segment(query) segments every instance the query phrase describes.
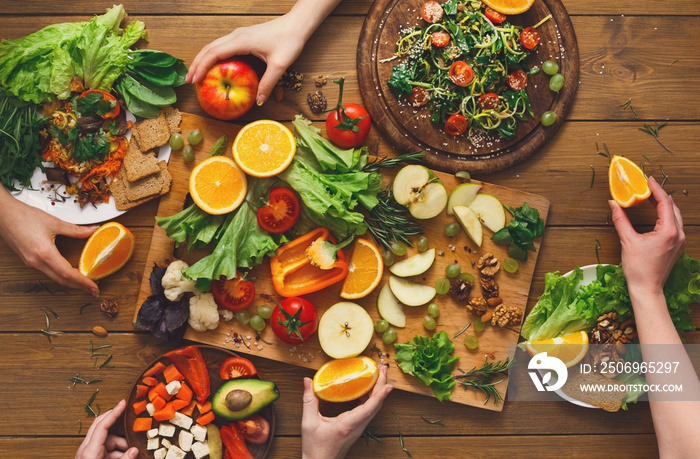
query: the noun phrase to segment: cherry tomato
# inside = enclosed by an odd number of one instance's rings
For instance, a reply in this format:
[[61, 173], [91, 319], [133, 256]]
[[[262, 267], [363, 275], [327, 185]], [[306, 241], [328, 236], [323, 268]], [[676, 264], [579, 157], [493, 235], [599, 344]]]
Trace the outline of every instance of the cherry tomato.
[[504, 14], [494, 10], [491, 8], [487, 7], [485, 10], [484, 14], [491, 22], [495, 24], [499, 24], [503, 22], [507, 19], [507, 16]]
[[224, 361], [220, 368], [220, 375], [222, 380], [228, 380], [247, 377], [251, 377], [256, 375], [257, 371], [253, 363], [246, 359], [241, 357], [231, 357]]
[[234, 279], [220, 280], [212, 281], [211, 288], [211, 292], [217, 304], [222, 307], [233, 311], [237, 311], [247, 308], [253, 301], [255, 297], [255, 289], [252, 282], [242, 279], [238, 273]]
[[492, 110], [497, 108], [499, 104], [499, 96], [492, 92], [481, 95], [478, 101], [479, 104], [483, 110]]
[[509, 75], [508, 76], [506, 81], [508, 86], [512, 89], [518, 91], [525, 89], [528, 83], [528, 79], [527, 75], [524, 71], [520, 70], [516, 70]]
[[[101, 95], [103, 99], [109, 103], [114, 102], [114, 106], [108, 111], [103, 115], [97, 115], [104, 119], [109, 119], [116, 118], [120, 113], [120, 105], [115, 96], [111, 94], [101, 90], [95, 89], [91, 89], [83, 92], [77, 99], [82, 99], [90, 94], [97, 94]], [[92, 114], [83, 114], [87, 116]]]
[[441, 5], [436, 1], [429, 1], [424, 3], [421, 9], [421, 15], [423, 19], [427, 22], [432, 23], [436, 23], [440, 21], [443, 17], [444, 11]]
[[418, 86], [414, 86], [412, 89], [412, 93], [409, 99], [410, 102], [413, 107], [420, 107], [426, 104], [430, 101], [430, 96], [426, 89], [422, 87]]
[[464, 133], [468, 127], [468, 121], [463, 115], [459, 114], [452, 114], [447, 120], [445, 124], [445, 129], [447, 133], [451, 135], [456, 136], [460, 135]]
[[539, 32], [535, 28], [531, 27], [527, 27], [521, 31], [520, 37], [521, 45], [527, 49], [534, 49], [540, 42], [541, 38]]
[[268, 421], [260, 415], [254, 414], [248, 418], [237, 421], [237, 424], [244, 437], [247, 442], [260, 445], [265, 444], [269, 436], [270, 430], [270, 426]]
[[259, 209], [257, 213], [257, 220], [260, 227], [264, 230], [270, 233], [277, 234], [283, 233], [291, 229], [298, 219], [300, 214], [300, 203], [295, 193], [288, 189], [283, 187], [275, 187], [270, 192], [267, 205]]
[[455, 84], [459, 86], [466, 86], [471, 83], [474, 77], [474, 72], [470, 65], [465, 62], [460, 60], [461, 61], [456, 61], [449, 67], [448, 75], [451, 81]]
[[431, 34], [431, 40], [432, 44], [436, 47], [446, 47], [450, 40], [450, 35], [446, 32], [442, 31], [438, 31]]
[[274, 310], [271, 319], [271, 327], [276, 336], [282, 341], [288, 344], [300, 344], [308, 340], [316, 331], [318, 327], [318, 315], [314, 306], [308, 301], [299, 297], [291, 297], [283, 299]]
[[[342, 122], [338, 120], [338, 110], [334, 110], [329, 113], [326, 122], [326, 129], [329, 137], [332, 142], [339, 147], [347, 149], [360, 146], [366, 138], [371, 128], [371, 122], [369, 114], [364, 108], [357, 104], [351, 103], [343, 104], [343, 121], [347, 121], [346, 116], [354, 126], [345, 128]], [[360, 121], [355, 121], [360, 117]]]

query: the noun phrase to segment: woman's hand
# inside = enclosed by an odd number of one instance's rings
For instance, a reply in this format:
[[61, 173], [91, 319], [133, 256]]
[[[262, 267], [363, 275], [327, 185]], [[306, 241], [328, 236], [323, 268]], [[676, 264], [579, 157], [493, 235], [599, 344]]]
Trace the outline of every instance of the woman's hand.
[[319, 401], [314, 393], [311, 379], [304, 378], [303, 412], [302, 421], [302, 458], [307, 459], [315, 458], [332, 459], [342, 458], [362, 434], [368, 425], [381, 408], [384, 400], [394, 387], [387, 383], [387, 366], [381, 365], [378, 379], [368, 399], [362, 404], [350, 411], [345, 412], [334, 418], [323, 417], [319, 412]]
[[109, 434], [108, 430], [117, 420], [124, 411], [126, 404], [125, 400], [121, 400], [115, 408], [102, 414], [95, 419], [89, 429], [83, 442], [76, 453], [76, 459], [133, 459], [137, 457], [138, 453], [138, 448], [128, 448], [128, 443], [124, 438]]

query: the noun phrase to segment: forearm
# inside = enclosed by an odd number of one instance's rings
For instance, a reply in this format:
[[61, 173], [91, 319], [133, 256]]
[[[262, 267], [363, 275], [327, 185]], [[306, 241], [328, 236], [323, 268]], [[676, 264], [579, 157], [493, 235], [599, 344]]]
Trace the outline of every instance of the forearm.
[[298, 27], [305, 43], [311, 36], [318, 27], [330, 13], [343, 0], [298, 0], [288, 14], [289, 17], [294, 19], [295, 26]]

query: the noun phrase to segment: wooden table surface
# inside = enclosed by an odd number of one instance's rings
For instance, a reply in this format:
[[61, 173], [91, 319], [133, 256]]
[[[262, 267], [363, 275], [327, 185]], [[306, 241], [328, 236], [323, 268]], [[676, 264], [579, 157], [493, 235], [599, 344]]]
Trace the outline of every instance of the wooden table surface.
[[[648, 157], [646, 171], [661, 181], [661, 165], [668, 178], [664, 188], [673, 194], [685, 220], [688, 253], [700, 258], [700, 212], [693, 202], [700, 193], [700, 165], [696, 151], [700, 136], [700, 56], [695, 46], [700, 40], [700, 3], [694, 0], [680, 0], [671, 6], [654, 0], [564, 0], [576, 32], [581, 56], [580, 85], [568, 120], [550, 143], [523, 164], [479, 179], [545, 196], [552, 204], [528, 305], [530, 309], [543, 290], [544, 273], [597, 262], [595, 247], [598, 240], [600, 262], [618, 263], [620, 247], [607, 210], [607, 159], [596, 154], [596, 143], [639, 162]], [[91, 422], [83, 407], [96, 388], [100, 389], [95, 401], [103, 411], [119, 402], [143, 367], [171, 346], [132, 328], [131, 321], [158, 205], [154, 200], [116, 219], [132, 229], [137, 241], [134, 257], [120, 272], [100, 282], [102, 298], [117, 300], [122, 310], [113, 320], [99, 311], [98, 300], [78, 291], [60, 292], [59, 286], [37, 271], [25, 267], [4, 242], [0, 242], [0, 359], [0, 383], [4, 416], [0, 417], [0, 458], [73, 457]], [[399, 445], [399, 433], [414, 458], [437, 457], [569, 456], [656, 457], [656, 442], [648, 404], [634, 405], [628, 412], [608, 413], [563, 403], [507, 402], [501, 413], [436, 401], [432, 398], [397, 391], [391, 394], [370, 429], [384, 441], [380, 443], [357, 441], [349, 457], [407, 457]], [[259, 1], [254, 0], [179, 2], [126, 0], [128, 15], [146, 22], [151, 48], [169, 52], [190, 63], [201, 47], [237, 27], [259, 23], [286, 12], [295, 0]], [[295, 66], [307, 79], [301, 92], [286, 94], [282, 104], [271, 101], [247, 114], [246, 120], [269, 118], [287, 122], [297, 113], [320, 120], [311, 114], [305, 99], [317, 75], [346, 76], [346, 101], [360, 101], [355, 69], [356, 43], [371, 0], [345, 0], [312, 38]], [[17, 38], [56, 22], [84, 20], [101, 12], [113, 2], [4, 0], [0, 9], [0, 38]], [[312, 371], [259, 358], [253, 358], [261, 373], [276, 381], [283, 396], [276, 402], [277, 430], [270, 458], [299, 457], [302, 379]], [[97, 344], [111, 344], [112, 368], [94, 369], [89, 354], [90, 340]], [[179, 109], [203, 115], [191, 86], [178, 89]], [[669, 153], [639, 127], [655, 121], [670, 121], [659, 137], [674, 153]], [[646, 204], [630, 212], [640, 229], [654, 224], [654, 209]], [[83, 242], [58, 237], [58, 247], [76, 265]], [[50, 342], [39, 330], [46, 325], [41, 307], [50, 307], [61, 319], [51, 318], [51, 329], [65, 332]], [[392, 147], [374, 129], [367, 143], [381, 154], [392, 154]], [[103, 382], [69, 388], [69, 378], [77, 373], [86, 379], [101, 378]], [[94, 325], [103, 325], [111, 334], [99, 339], [89, 332]], [[54, 292], [27, 293], [40, 281]], [[425, 423], [421, 418], [444, 418], [444, 427]], [[700, 343], [700, 331], [685, 334], [689, 343]], [[639, 118], [630, 110], [619, 107], [630, 98]], [[325, 406], [324, 414], [333, 414], [346, 407]], [[700, 309], [694, 308], [693, 319], [700, 325]], [[591, 165], [595, 170], [595, 182], [591, 188]]]

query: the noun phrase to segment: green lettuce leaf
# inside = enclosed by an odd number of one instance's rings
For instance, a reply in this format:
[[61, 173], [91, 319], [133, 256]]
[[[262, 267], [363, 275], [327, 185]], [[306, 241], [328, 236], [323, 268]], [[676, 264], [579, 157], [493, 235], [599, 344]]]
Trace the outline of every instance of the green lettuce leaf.
[[339, 173], [345, 173], [353, 171], [359, 171], [366, 164], [368, 155], [367, 148], [365, 147], [354, 149], [342, 149], [336, 146], [327, 139], [321, 136], [321, 131], [312, 125], [311, 121], [306, 119], [301, 115], [296, 115], [295, 119], [293, 123], [296, 132], [297, 146], [308, 149], [314, 156], [323, 171], [333, 171]]
[[188, 207], [179, 213], [169, 217], [156, 217], [156, 222], [161, 228], [165, 230], [167, 236], [176, 241], [176, 247], [187, 240], [188, 253], [194, 248], [201, 248], [210, 243], [213, 239], [224, 220], [225, 216], [209, 214], [199, 208], [195, 203]]
[[71, 93], [70, 86], [70, 82], [75, 73], [73, 62], [68, 51], [62, 48], [56, 48], [52, 54], [52, 70], [50, 80], [50, 91], [57, 96], [57, 99], [64, 100], [70, 97]]
[[664, 286], [664, 291], [670, 314], [674, 324], [679, 331], [688, 330], [695, 330], [690, 315], [691, 311], [689, 303], [700, 303], [700, 261], [691, 257], [683, 252], [674, 265], [668, 278]]
[[646, 384], [646, 379], [638, 373], [622, 373], [617, 376], [614, 379], [620, 382], [628, 385], [628, 390], [622, 401], [622, 410], [629, 410], [628, 404], [632, 403], [636, 403], [639, 397], [645, 393], [645, 392], [639, 388]]

